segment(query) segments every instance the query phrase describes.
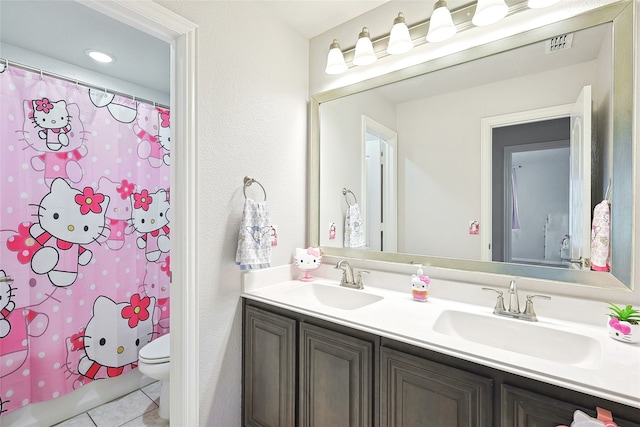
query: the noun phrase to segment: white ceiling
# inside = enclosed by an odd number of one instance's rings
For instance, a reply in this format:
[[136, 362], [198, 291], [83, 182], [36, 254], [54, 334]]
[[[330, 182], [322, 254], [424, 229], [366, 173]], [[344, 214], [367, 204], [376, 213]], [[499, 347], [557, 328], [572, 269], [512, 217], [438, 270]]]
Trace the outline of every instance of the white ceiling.
[[[105, 16], [76, 1], [64, 0], [0, 0], [0, 40], [4, 43], [130, 82], [165, 93], [169, 91], [169, 70], [170, 52], [169, 45], [155, 38]], [[388, 2], [388, 0], [369, 1], [365, 0], [317, 1], [300, 0], [290, 1], [276, 1], [263, 0], [255, 2], [304, 37], [309, 39], [359, 15]], [[86, 56], [85, 51], [91, 48], [103, 50], [115, 56], [117, 61], [109, 65], [95, 63]]]

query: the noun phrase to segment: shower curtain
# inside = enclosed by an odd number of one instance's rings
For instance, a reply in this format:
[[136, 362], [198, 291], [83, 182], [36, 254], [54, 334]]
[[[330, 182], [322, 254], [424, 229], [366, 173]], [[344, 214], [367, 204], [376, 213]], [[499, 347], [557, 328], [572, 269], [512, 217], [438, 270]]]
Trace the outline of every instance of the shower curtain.
[[169, 332], [170, 242], [170, 112], [166, 109], [86, 87], [66, 79], [50, 77], [26, 68], [0, 64], [0, 277], [12, 276], [13, 282], [0, 279], [0, 417], [27, 405], [59, 397], [92, 381], [116, 377], [137, 367], [138, 349], [152, 340]]

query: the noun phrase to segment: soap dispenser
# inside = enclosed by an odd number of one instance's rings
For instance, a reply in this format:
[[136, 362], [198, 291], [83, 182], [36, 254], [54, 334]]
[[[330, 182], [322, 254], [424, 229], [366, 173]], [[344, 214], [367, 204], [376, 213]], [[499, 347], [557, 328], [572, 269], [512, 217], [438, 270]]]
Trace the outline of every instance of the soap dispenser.
[[416, 274], [412, 275], [411, 279], [412, 293], [412, 298], [416, 301], [424, 302], [428, 300], [429, 295], [428, 290], [430, 282], [430, 278], [424, 274], [422, 269], [422, 265], [419, 265]]

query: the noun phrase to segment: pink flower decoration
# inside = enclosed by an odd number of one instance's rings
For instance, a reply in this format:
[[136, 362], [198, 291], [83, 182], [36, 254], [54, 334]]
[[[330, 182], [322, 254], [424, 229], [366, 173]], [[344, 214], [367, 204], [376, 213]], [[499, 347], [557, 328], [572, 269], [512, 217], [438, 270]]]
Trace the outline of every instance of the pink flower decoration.
[[36, 110], [38, 111], [42, 111], [45, 113], [49, 113], [49, 111], [53, 108], [53, 104], [50, 102], [48, 98], [44, 98], [41, 100], [35, 100], [36, 104]]
[[128, 322], [129, 327], [132, 328], [136, 327], [140, 321], [146, 321], [149, 317], [149, 312], [148, 308], [150, 304], [150, 298], [146, 297], [140, 298], [140, 294], [132, 294], [130, 301], [130, 305], [126, 306], [122, 309], [121, 314], [124, 319], [129, 319]]
[[75, 195], [75, 201], [80, 207], [80, 211], [82, 215], [86, 215], [89, 212], [98, 213], [102, 212], [102, 208], [100, 205], [104, 200], [104, 195], [100, 193], [95, 193], [91, 187], [85, 187], [82, 194]]
[[161, 265], [160, 269], [165, 272], [167, 276], [170, 276], [171, 272], [170, 267], [170, 256], [167, 256], [163, 265]]
[[28, 264], [31, 260], [35, 252], [42, 247], [29, 233], [29, 229], [33, 223], [27, 222], [19, 224], [18, 235], [13, 235], [8, 239], [6, 244], [8, 249], [17, 253], [17, 259], [22, 264]]
[[129, 183], [125, 178], [124, 180], [122, 180], [120, 185], [116, 187], [116, 191], [121, 194], [120, 195], [123, 200], [127, 199], [133, 192], [135, 188], [135, 186], [133, 183]]
[[149, 205], [152, 203], [153, 199], [148, 193], [148, 190], [144, 189], [139, 193], [134, 193], [134, 209], [142, 208], [145, 212], [149, 210]]

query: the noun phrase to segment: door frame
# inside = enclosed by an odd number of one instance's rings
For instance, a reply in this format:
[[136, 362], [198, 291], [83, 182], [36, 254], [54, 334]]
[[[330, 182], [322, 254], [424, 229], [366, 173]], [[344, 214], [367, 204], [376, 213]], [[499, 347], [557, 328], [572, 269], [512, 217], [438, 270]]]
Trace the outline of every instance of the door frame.
[[[493, 128], [543, 121], [567, 117], [571, 115], [573, 104], [564, 104], [555, 106], [489, 117], [481, 118], [481, 141], [480, 168], [481, 172], [480, 183], [480, 260], [485, 261], [492, 261], [492, 142], [492, 132]], [[504, 165], [499, 165], [502, 170]]]
[[366, 153], [367, 133], [371, 133], [376, 135], [386, 143], [386, 148], [384, 154], [385, 167], [384, 169], [383, 180], [386, 185], [383, 189], [383, 200], [384, 226], [382, 243], [385, 252], [397, 252], [397, 199], [398, 195], [397, 190], [397, 132], [387, 127], [365, 115], [362, 115], [361, 148], [361, 167], [362, 175], [361, 180], [362, 196], [362, 214], [365, 225], [370, 226], [367, 222], [366, 214], [367, 190]]
[[198, 234], [197, 199], [198, 190], [197, 135], [197, 107], [196, 84], [198, 80], [197, 65], [197, 25], [152, 1], [103, 0], [82, 0], [81, 3], [104, 15], [128, 25], [166, 42], [171, 45], [171, 69], [170, 102], [172, 125], [171, 133], [172, 147], [171, 187], [172, 231], [180, 239], [171, 239], [171, 280], [173, 284], [171, 296], [171, 371], [170, 394], [181, 398], [171, 400], [170, 412], [172, 425], [199, 426], [199, 347], [198, 333], [199, 327], [197, 238]]

